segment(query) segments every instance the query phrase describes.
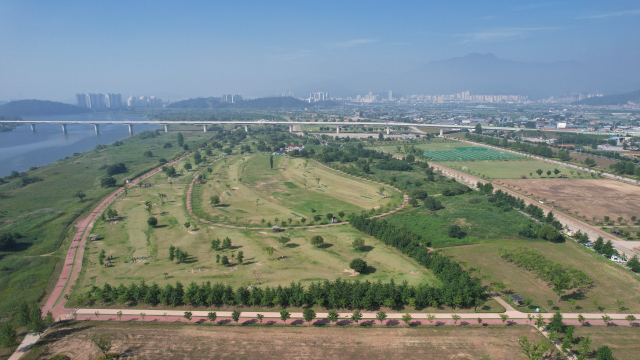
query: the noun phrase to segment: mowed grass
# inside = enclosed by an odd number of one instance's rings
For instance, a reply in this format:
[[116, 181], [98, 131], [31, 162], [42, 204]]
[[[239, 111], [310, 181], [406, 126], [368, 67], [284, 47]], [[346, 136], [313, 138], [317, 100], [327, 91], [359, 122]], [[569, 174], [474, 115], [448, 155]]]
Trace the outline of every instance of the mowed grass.
[[[288, 224], [299, 221], [303, 218], [307, 219], [307, 223], [313, 221], [313, 215], [320, 215], [327, 222], [326, 214], [331, 213], [335, 216], [341, 211], [347, 214], [386, 206], [391, 201], [389, 197], [383, 197], [378, 194], [378, 184], [357, 179], [320, 166], [309, 159], [306, 169], [303, 164], [305, 159], [274, 156], [274, 166], [271, 170], [268, 155], [246, 155], [242, 157], [232, 157], [225, 162], [221, 161], [215, 164], [207, 184], [198, 186], [196, 205], [218, 221], [239, 224], [249, 224], [266, 226], [266, 221], [278, 226], [284, 220]], [[209, 205], [209, 198], [215, 195], [220, 196], [222, 204], [215, 207]]]
[[[544, 241], [504, 240], [480, 245], [465, 246], [448, 248], [444, 250], [447, 255], [451, 255], [469, 269], [475, 269], [476, 275], [481, 277], [486, 284], [502, 281], [512, 292], [533, 300], [534, 304], [547, 311], [554, 311], [547, 306], [547, 300], [552, 300], [561, 311], [568, 312], [595, 313], [599, 312], [594, 304], [595, 300], [605, 309], [603, 313], [640, 313], [640, 284], [637, 277], [602, 257], [597, 255], [572, 241], [557, 244]], [[514, 248], [520, 246], [524, 246], [536, 249], [552, 261], [564, 266], [570, 265], [585, 272], [594, 282], [594, 287], [585, 292], [584, 296], [570, 292], [558, 303], [557, 296], [547, 284], [532, 273], [502, 259], [498, 254], [498, 249], [502, 247]], [[575, 298], [578, 308], [570, 309], [569, 298]], [[624, 310], [620, 311], [616, 304], [616, 299], [624, 302]]]
[[[415, 147], [424, 151], [435, 150], [433, 151], [455, 150], [454, 148], [473, 147], [477, 145], [474, 145], [451, 140], [441, 139], [431, 139], [429, 140], [419, 141], [410, 143], [408, 142], [397, 143], [392, 145], [387, 145], [367, 146], [367, 148], [390, 153], [404, 155], [404, 146], [408, 146], [412, 145]], [[397, 148], [399, 146], [402, 148], [399, 152]]]
[[[123, 162], [126, 166], [129, 172], [113, 176], [120, 182], [158, 165], [158, 159], [164, 157], [169, 160], [184, 151], [177, 146], [177, 134], [159, 133], [158, 137], [142, 138], [142, 133], [123, 140], [123, 145], [93, 150], [72, 156], [28, 172], [28, 176], [37, 176], [44, 180], [23, 187], [19, 186], [19, 179], [0, 186], [0, 233], [4, 232], [21, 233], [24, 237], [19, 239], [15, 250], [8, 252], [0, 252], [0, 317], [15, 307], [20, 299], [32, 302], [44, 299], [45, 288], [49, 278], [54, 272], [55, 265], [66, 252], [68, 246], [74, 235], [74, 222], [87, 214], [104, 197], [116, 188], [100, 188], [100, 179], [107, 175], [102, 166]], [[212, 137], [211, 134], [198, 133], [191, 136], [185, 136], [185, 143], [192, 147]], [[79, 190], [87, 194], [83, 203], [73, 194]], [[148, 150], [152, 151], [154, 157], [144, 157], [143, 153]], [[173, 143], [173, 147], [165, 149], [162, 145], [167, 142]]]
[[[529, 221], [527, 217], [516, 211], [503, 212], [488, 203], [488, 197], [475, 193], [449, 197], [445, 196], [438, 196], [434, 198], [441, 202], [444, 208], [435, 212], [428, 210], [422, 206], [415, 208], [406, 209], [389, 217], [388, 221], [422, 236], [423, 239], [431, 243], [434, 248], [491, 242], [503, 239], [516, 239], [521, 226]], [[455, 224], [460, 226], [467, 235], [461, 239], [449, 237], [447, 233], [450, 226]]]
[[623, 360], [627, 359], [631, 360], [638, 359], [638, 354], [640, 354], [640, 341], [638, 341], [638, 328], [629, 326], [575, 326], [574, 339], [582, 338], [589, 336], [592, 341], [591, 348], [596, 349], [605, 345], [611, 348], [614, 357], [618, 360]]
[[[524, 334], [533, 342], [548, 341], [537, 331], [525, 325], [480, 327], [476, 326], [419, 326], [415, 327], [401, 326], [368, 327], [358, 326], [271, 326], [211, 326], [208, 321], [202, 324], [169, 323], [94, 321], [69, 321], [56, 324], [36, 345], [36, 349], [25, 354], [24, 360], [49, 359], [55, 354], [64, 353], [72, 358], [95, 359], [101, 355], [97, 347], [91, 345], [91, 339], [106, 335], [112, 336], [113, 342], [112, 352], [142, 359], [199, 359], [222, 358], [239, 359], [248, 358], [271, 359], [294, 358], [322, 359], [387, 358], [414, 359], [483, 359], [508, 360], [524, 358], [517, 340]], [[624, 359], [615, 352], [616, 359]]]
[[[260, 272], [260, 284], [267, 286], [287, 285], [293, 281], [307, 285], [313, 281], [331, 280], [336, 278], [365, 280], [386, 282], [392, 279], [398, 283], [406, 280], [409, 284], [432, 283], [437, 281], [431, 272], [421, 267], [395, 250], [345, 225], [325, 228], [291, 230], [284, 233], [273, 233], [270, 229], [249, 231], [196, 224], [195, 229], [190, 230], [184, 227], [185, 222], [195, 223], [186, 213], [183, 201], [191, 177], [195, 172], [185, 173], [170, 186], [162, 175], [153, 176], [147, 182], [155, 185], [148, 188], [132, 188], [126, 197], [116, 201], [111, 207], [119, 213], [120, 218], [97, 222], [91, 232], [99, 235], [99, 241], [87, 245], [84, 265], [81, 276], [72, 296], [71, 301], [80, 293], [84, 293], [93, 285], [101, 286], [106, 282], [115, 285], [141, 281], [156, 282], [160, 285], [180, 281], [186, 285], [192, 281], [201, 282], [221, 282], [236, 287], [258, 283], [255, 272]], [[190, 254], [186, 263], [177, 264], [168, 260], [168, 250], [171, 244]], [[350, 261], [357, 257], [365, 259], [369, 266], [366, 272], [357, 276], [347, 271]], [[233, 249], [215, 252], [211, 248], [211, 239], [230, 237]], [[147, 199], [155, 203], [150, 214], [158, 218], [158, 225], [155, 229], [147, 225], [148, 214], [144, 203]], [[105, 268], [98, 264], [98, 255], [102, 249], [112, 258], [113, 267]], [[365, 251], [355, 251], [350, 245], [357, 236], [365, 238], [366, 246]], [[216, 263], [216, 254], [228, 256], [233, 266], [226, 267]], [[323, 236], [325, 244], [319, 248], [310, 245], [310, 238], [315, 235]], [[292, 240], [286, 247], [277, 242], [277, 237], [287, 234]], [[243, 250], [245, 264], [239, 264], [231, 256]], [[135, 257], [144, 257], [134, 263], [125, 263], [132, 252]], [[168, 195], [164, 205], [160, 205], [159, 192]], [[268, 246], [276, 249], [271, 260], [266, 250]]]
[[[568, 169], [560, 167], [538, 160], [521, 160], [499, 161], [487, 161], [470, 161], [448, 162], [438, 162], [437, 164], [451, 168], [455, 170], [462, 171], [478, 177], [489, 179], [520, 179], [522, 174], [528, 178], [553, 178], [557, 176], [553, 173], [549, 177], [546, 173], [548, 169], [552, 171], [556, 168], [561, 170], [561, 174], [567, 175], [570, 178], [577, 177], [578, 173], [570, 174]], [[541, 177], [535, 171], [539, 169], [544, 170]]]

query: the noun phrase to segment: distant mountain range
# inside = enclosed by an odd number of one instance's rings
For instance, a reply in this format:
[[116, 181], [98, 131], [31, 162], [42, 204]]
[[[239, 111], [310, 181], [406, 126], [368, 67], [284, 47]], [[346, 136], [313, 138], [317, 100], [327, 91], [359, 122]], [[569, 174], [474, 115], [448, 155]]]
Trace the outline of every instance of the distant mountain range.
[[577, 61], [539, 62], [525, 62], [501, 59], [491, 54], [472, 53], [465, 56], [429, 62], [422, 66], [410, 70], [398, 71], [394, 74], [382, 73], [356, 73], [336, 79], [309, 84], [292, 88], [296, 95], [319, 91], [329, 92], [331, 96], [347, 97], [370, 92], [383, 93], [391, 89], [396, 94], [453, 94], [468, 90], [473, 95], [525, 95], [534, 100], [562, 95], [568, 92], [592, 92], [617, 93], [640, 88], [640, 73], [626, 75], [617, 73], [617, 69], [593, 67]]
[[21, 116], [31, 116], [54, 115], [61, 115], [82, 113], [91, 112], [91, 110], [87, 108], [83, 108], [73, 105], [57, 102], [41, 100], [16, 100], [18, 101], [13, 101], [0, 105], [0, 115]]
[[312, 104], [292, 97], [269, 97], [240, 101], [233, 103], [221, 102], [219, 98], [210, 97], [208, 98], [198, 98], [185, 100], [173, 103], [167, 106], [169, 108], [182, 108], [205, 109], [219, 109], [228, 108], [251, 109], [276, 109], [280, 108], [289, 109], [300, 109], [314, 107], [334, 106], [338, 104], [332, 101], [325, 101]]
[[604, 106], [607, 105], [623, 105], [629, 102], [640, 103], [640, 89], [632, 92], [622, 94], [612, 95], [600, 97], [593, 97], [581, 100], [573, 103], [573, 104], [578, 105]]

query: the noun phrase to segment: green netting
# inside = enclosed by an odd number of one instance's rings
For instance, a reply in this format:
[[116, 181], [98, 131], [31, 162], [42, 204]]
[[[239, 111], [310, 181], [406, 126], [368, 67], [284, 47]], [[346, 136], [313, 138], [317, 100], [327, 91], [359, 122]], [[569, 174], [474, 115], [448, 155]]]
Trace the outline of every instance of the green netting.
[[452, 147], [451, 150], [431, 151], [425, 151], [423, 155], [432, 161], [471, 161], [488, 160], [521, 159], [525, 157], [510, 153], [482, 147]]

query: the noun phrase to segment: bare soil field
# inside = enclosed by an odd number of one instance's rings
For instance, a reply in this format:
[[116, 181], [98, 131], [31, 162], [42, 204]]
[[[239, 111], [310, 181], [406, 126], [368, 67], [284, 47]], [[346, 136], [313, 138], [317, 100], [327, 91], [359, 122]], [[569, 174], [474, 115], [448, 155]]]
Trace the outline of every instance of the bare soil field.
[[139, 359], [201, 359], [250, 358], [273, 359], [303, 358], [308, 359], [398, 358], [405, 359], [505, 359], [523, 358], [517, 339], [526, 334], [530, 340], [547, 341], [533, 328], [525, 325], [480, 327], [476, 326], [448, 326], [368, 328], [353, 326], [310, 327], [306, 325], [294, 326], [221, 326], [154, 323], [134, 323], [77, 321], [58, 324], [37, 345], [36, 351], [29, 352], [23, 359], [47, 359], [56, 354], [66, 354], [72, 359], [94, 359], [101, 355], [96, 346], [90, 340], [103, 334], [113, 335], [113, 351], [127, 357]]
[[595, 160], [596, 164], [595, 168], [599, 169], [610, 170], [609, 166], [612, 164], [616, 163], [616, 161], [606, 158], [583, 154], [577, 153], [571, 153], [570, 156], [576, 161], [571, 161], [577, 163], [583, 162], [586, 158], [591, 158]]
[[640, 217], [640, 187], [612, 180], [600, 179], [559, 179], [509, 179], [496, 181], [500, 184], [508, 185], [510, 189], [515, 189], [528, 195], [532, 194], [536, 198], [561, 209], [574, 215], [577, 210], [579, 217], [585, 216], [591, 223], [593, 217], [597, 218], [596, 222], [603, 221], [604, 216], [609, 216], [613, 221], [620, 216], [627, 220], [634, 216]]

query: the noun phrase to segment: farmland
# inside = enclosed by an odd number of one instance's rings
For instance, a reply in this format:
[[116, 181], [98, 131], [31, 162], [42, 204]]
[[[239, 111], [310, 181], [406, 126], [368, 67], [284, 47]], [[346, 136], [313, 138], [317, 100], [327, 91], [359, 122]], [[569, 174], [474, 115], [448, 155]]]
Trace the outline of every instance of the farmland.
[[[565, 175], [571, 178], [579, 178], [584, 175], [580, 172], [575, 172], [572, 174], [566, 169], [561, 167], [557, 167], [543, 161], [522, 159], [524, 160], [496, 161], [467, 161], [445, 162], [438, 162], [438, 165], [442, 165], [456, 170], [465, 172], [478, 177], [489, 179], [520, 179], [522, 175], [531, 178], [553, 179], [560, 175]], [[555, 168], [562, 171], [557, 175], [552, 172]], [[539, 169], [544, 172], [539, 176], [536, 172]], [[545, 173], [549, 170], [552, 171], [551, 177]]]
[[505, 180], [499, 182], [528, 195], [552, 204], [566, 212], [578, 216], [592, 222], [595, 217], [595, 223], [604, 222], [604, 216], [609, 216], [611, 221], [618, 223], [617, 218], [621, 217], [632, 225], [631, 216], [640, 217], [640, 187], [612, 180], [604, 179], [528, 179], [525, 180]]

